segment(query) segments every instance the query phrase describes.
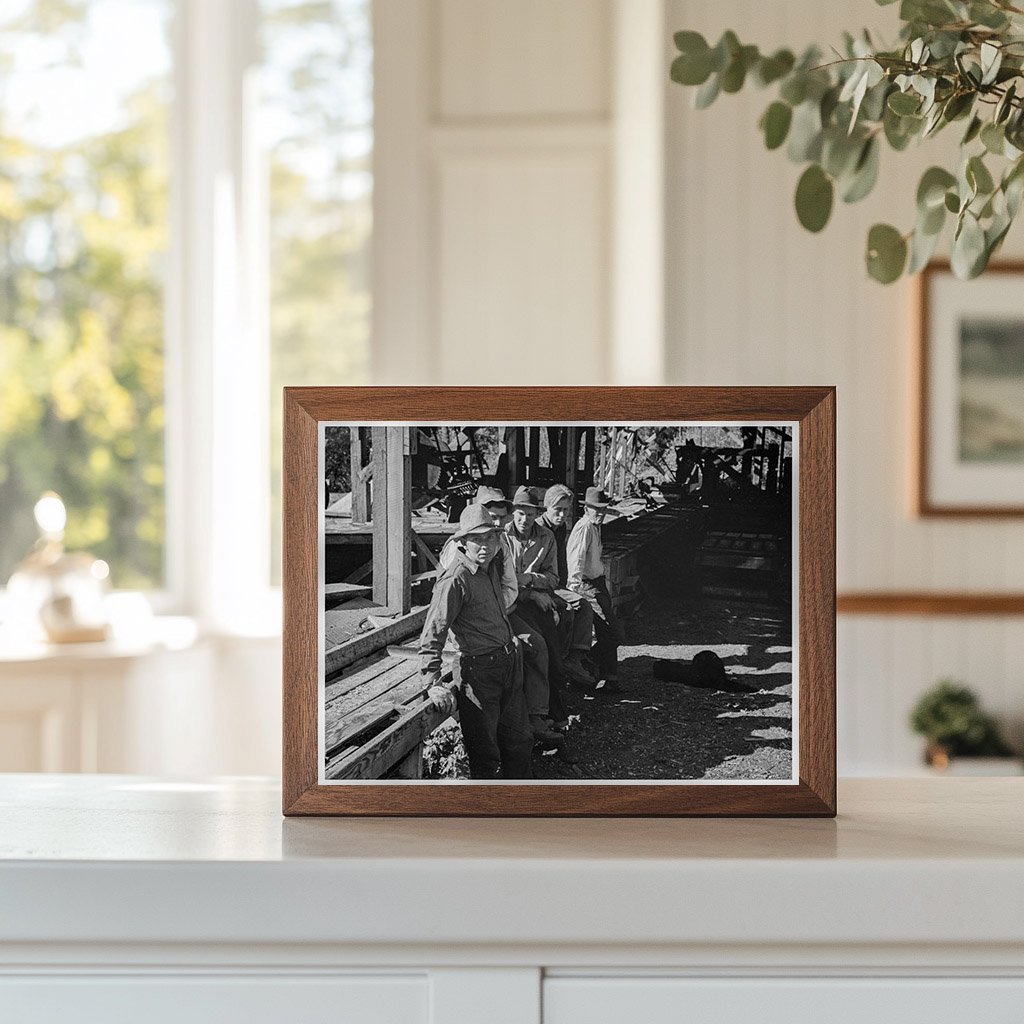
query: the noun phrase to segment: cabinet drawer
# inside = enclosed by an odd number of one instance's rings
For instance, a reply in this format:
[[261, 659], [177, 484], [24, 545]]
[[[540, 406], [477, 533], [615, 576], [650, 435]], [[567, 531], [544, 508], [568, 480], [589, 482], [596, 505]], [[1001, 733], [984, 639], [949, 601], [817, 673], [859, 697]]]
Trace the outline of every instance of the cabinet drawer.
[[329, 1021], [333, 1024], [428, 1024], [428, 984], [425, 976], [359, 976], [245, 975], [215, 976], [205, 975], [133, 976], [131, 975], [1, 977], [0, 982], [0, 1020], [25, 1024], [51, 1024], [62, 1019], [82, 1024], [119, 1024], [123, 1021], [141, 1020], [149, 1024], [291, 1024], [297, 1021]]
[[968, 1019], [993, 1024], [1020, 1024], [1024, 1017], [1024, 978], [902, 979], [799, 978], [787, 979], [720, 979], [665, 977], [552, 977], [544, 983], [544, 1024], [697, 1024], [732, 1024], [748, 1018], [762, 1024], [795, 1024], [806, 1019], [822, 1024], [961, 1024]]

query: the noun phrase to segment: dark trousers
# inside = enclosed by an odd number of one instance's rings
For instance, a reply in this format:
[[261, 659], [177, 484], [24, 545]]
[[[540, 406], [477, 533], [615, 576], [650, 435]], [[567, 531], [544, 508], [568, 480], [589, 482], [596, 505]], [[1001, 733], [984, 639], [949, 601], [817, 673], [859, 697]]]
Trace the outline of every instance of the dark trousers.
[[532, 762], [533, 737], [528, 718], [523, 690], [522, 653], [517, 643], [513, 653], [500, 651], [493, 654], [471, 657], [462, 655], [459, 660], [459, 684], [456, 691], [460, 725], [473, 779], [528, 779], [533, 777]]
[[593, 579], [584, 579], [577, 590], [587, 601], [593, 612], [593, 621], [596, 638], [596, 652], [600, 676], [606, 680], [618, 678], [618, 647], [625, 642], [624, 628], [613, 609], [604, 576]]
[[509, 610], [509, 621], [514, 633], [520, 642], [520, 646], [523, 662], [523, 688], [529, 717], [547, 717], [550, 712], [549, 701], [549, 663], [548, 648], [543, 635], [533, 624], [519, 614], [519, 608], [517, 604]]
[[531, 601], [519, 600], [515, 606], [515, 616], [525, 623], [535, 633], [542, 637], [547, 653], [548, 714], [557, 721], [565, 719], [566, 715], [563, 692], [566, 681], [566, 674], [561, 642], [558, 627], [551, 612], [545, 612]]

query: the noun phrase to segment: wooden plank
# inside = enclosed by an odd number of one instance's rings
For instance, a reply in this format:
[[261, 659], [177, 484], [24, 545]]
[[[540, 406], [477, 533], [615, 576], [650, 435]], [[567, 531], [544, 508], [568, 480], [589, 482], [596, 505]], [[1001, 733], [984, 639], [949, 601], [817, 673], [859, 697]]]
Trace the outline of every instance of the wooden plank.
[[366, 661], [365, 663], [325, 685], [325, 691], [324, 695], [325, 705], [329, 705], [340, 696], [369, 681], [399, 664], [399, 658], [391, 655], [389, 651], [375, 659]]
[[401, 713], [403, 705], [426, 691], [427, 685], [417, 671], [396, 683], [386, 692], [366, 703], [348, 715], [336, 719], [329, 728], [325, 726], [325, 749], [328, 757], [347, 747], [351, 747], [360, 742], [369, 742], [369, 734], [379, 732], [381, 726], [397, 713]]
[[325, 584], [323, 591], [325, 596], [330, 597], [368, 597], [372, 592], [372, 587], [365, 585], [361, 585], [348, 582]]
[[351, 520], [357, 523], [367, 523], [370, 511], [370, 491], [368, 481], [369, 474], [365, 474], [366, 466], [367, 445], [366, 428], [352, 427], [350, 431], [350, 467], [352, 502], [351, 509]]
[[419, 743], [405, 758], [398, 762], [392, 773], [392, 777], [403, 779], [423, 779], [423, 744]]
[[839, 594], [837, 598], [837, 613], [847, 615], [947, 616], [1011, 616], [1024, 615], [1024, 593], [886, 592], [851, 592]]
[[427, 564], [435, 568], [440, 568], [440, 563], [437, 556], [416, 533], [412, 533], [412, 539], [413, 545], [418, 553], [426, 560]]
[[422, 630], [427, 615], [427, 607], [423, 606], [399, 617], [381, 628], [360, 635], [327, 651], [325, 655], [325, 674], [328, 679], [341, 669], [377, 651], [382, 650], [389, 644], [398, 642]]
[[374, 477], [372, 500], [373, 514], [373, 592], [375, 601], [390, 610], [404, 614], [409, 611], [411, 600], [410, 586], [411, 564], [411, 470], [408, 452], [408, 427], [374, 427], [372, 428]]
[[[371, 559], [365, 563], [349, 575], [344, 582], [352, 584], [357, 583], [362, 580], [367, 578], [371, 575], [373, 568], [373, 563]], [[372, 586], [370, 589], [372, 594]]]
[[375, 779], [380, 778], [426, 738], [439, 725], [450, 716], [446, 713], [439, 711], [430, 701], [425, 701], [417, 705], [379, 735], [356, 750], [328, 763], [325, 777], [332, 779]]
[[352, 684], [344, 690], [333, 693], [325, 703], [325, 711], [330, 723], [342, 720], [356, 712], [361, 708], [419, 672], [419, 663], [415, 659], [389, 657], [383, 660], [388, 664], [384, 671], [377, 671], [377, 664], [373, 665], [375, 670], [364, 677], [362, 673], [357, 673], [350, 678]]

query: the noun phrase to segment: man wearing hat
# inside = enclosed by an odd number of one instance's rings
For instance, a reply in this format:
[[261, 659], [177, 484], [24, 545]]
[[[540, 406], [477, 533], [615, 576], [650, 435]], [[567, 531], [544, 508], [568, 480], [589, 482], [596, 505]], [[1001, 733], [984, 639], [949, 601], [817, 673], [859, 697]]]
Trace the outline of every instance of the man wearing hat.
[[605, 682], [604, 692], [613, 693], [625, 692], [618, 678], [618, 646], [625, 642], [624, 630], [613, 610], [604, 574], [602, 555], [601, 525], [609, 509], [610, 503], [604, 491], [597, 487], [588, 487], [584, 502], [584, 514], [575, 525], [567, 543], [567, 586], [585, 597], [593, 611], [599, 674]]
[[566, 601], [568, 572], [567, 563], [567, 545], [572, 523], [572, 512], [575, 499], [573, 492], [564, 484], [554, 484], [546, 490], [543, 501], [545, 510], [538, 522], [552, 532], [555, 538], [559, 589], [555, 594], [559, 619], [558, 623], [562, 654], [568, 677], [585, 689], [593, 689], [595, 682], [583, 660], [591, 651], [593, 632], [593, 614], [589, 604], [578, 594]]
[[[513, 630], [519, 639], [523, 660], [524, 687], [530, 707], [543, 709], [530, 715], [537, 741], [548, 743], [562, 739], [542, 720], [548, 715], [549, 665], [548, 646], [542, 633], [520, 616], [516, 605], [519, 589], [515, 567], [515, 559], [505, 526], [510, 520], [510, 504], [500, 489], [480, 484], [474, 500], [486, 508], [498, 532], [500, 544], [494, 560], [498, 568], [503, 596]], [[454, 538], [450, 538], [443, 547], [439, 559], [441, 568], [446, 571], [457, 560], [458, 550]], [[544, 695], [531, 701], [531, 695]]]
[[566, 675], [557, 630], [558, 616], [554, 591], [558, 583], [557, 551], [553, 534], [537, 521], [542, 506], [539, 491], [522, 485], [514, 495], [512, 521], [505, 526], [505, 533], [511, 550], [519, 593], [512, 612], [514, 625], [517, 619], [542, 642], [546, 658], [546, 670], [542, 679], [531, 678], [531, 672], [526, 674], [525, 689], [531, 724], [538, 739], [551, 740], [552, 731], [548, 724], [552, 718], [564, 722], [567, 718], [561, 694]]
[[430, 698], [443, 709], [451, 704], [440, 684], [443, 646], [450, 630], [460, 647], [455, 697], [472, 779], [532, 779], [531, 759], [533, 742], [524, 699], [522, 654], [507, 613], [496, 558], [501, 542], [490, 513], [478, 502], [466, 506], [452, 539], [456, 545], [456, 558], [436, 583], [420, 640], [421, 673], [430, 687]]

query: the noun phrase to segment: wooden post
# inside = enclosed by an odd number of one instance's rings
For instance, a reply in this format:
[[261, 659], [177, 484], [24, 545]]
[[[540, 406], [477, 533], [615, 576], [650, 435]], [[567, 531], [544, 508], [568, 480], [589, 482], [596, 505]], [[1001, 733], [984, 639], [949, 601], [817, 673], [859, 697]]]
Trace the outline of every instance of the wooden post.
[[390, 612], [404, 614], [411, 608], [411, 464], [408, 427], [373, 427], [373, 485], [372, 489], [373, 555], [373, 601]]
[[597, 441], [597, 427], [589, 427], [584, 430], [585, 443], [584, 462], [584, 481], [587, 487], [592, 486], [595, 482], [595, 448]]
[[525, 481], [524, 446], [524, 427], [509, 427], [506, 432], [506, 447], [509, 471], [509, 480], [508, 485], [510, 499], [516, 488]]
[[368, 522], [370, 503], [370, 485], [363, 475], [366, 457], [366, 441], [364, 428], [352, 427], [350, 431], [350, 469], [352, 502], [351, 522], [361, 524]]
[[564, 484], [575, 494], [577, 489], [579, 472], [578, 468], [579, 462], [580, 428], [576, 427], [567, 427], [564, 436]]

